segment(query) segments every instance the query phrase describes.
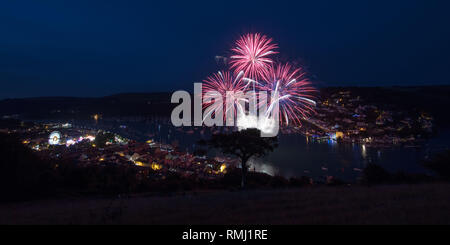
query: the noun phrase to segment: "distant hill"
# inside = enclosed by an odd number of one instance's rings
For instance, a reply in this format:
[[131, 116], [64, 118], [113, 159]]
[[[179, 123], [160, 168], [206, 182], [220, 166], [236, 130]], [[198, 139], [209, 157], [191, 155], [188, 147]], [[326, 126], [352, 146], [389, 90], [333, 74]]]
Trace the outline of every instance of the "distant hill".
[[[171, 93], [167, 92], [160, 93], [124, 93], [104, 97], [92, 98], [62, 97], [45, 97], [14, 99], [6, 99], [0, 101], [0, 116], [19, 114], [22, 117], [33, 119], [49, 119], [53, 118], [64, 119], [79, 119], [89, 117], [95, 114], [102, 114], [103, 117], [140, 116], [170, 116], [170, 112], [177, 105], [170, 103]], [[422, 110], [428, 112], [437, 119], [435, 120], [442, 125], [450, 124], [450, 115], [446, 112], [450, 106], [450, 86], [422, 86], [418, 87], [337, 87], [321, 88], [319, 97], [325, 98], [336, 92], [343, 91], [351, 91], [352, 94], [361, 96], [366, 102], [378, 104], [382, 107], [404, 110]]]
[[89, 117], [94, 114], [102, 114], [103, 117], [122, 116], [167, 116], [175, 105], [170, 103], [171, 93], [128, 93], [124, 94], [118, 94], [104, 97], [94, 98], [60, 97], [43, 97], [16, 99], [6, 99], [0, 101], [0, 116], [19, 114], [22, 117], [35, 119], [64, 118], [79, 119]]

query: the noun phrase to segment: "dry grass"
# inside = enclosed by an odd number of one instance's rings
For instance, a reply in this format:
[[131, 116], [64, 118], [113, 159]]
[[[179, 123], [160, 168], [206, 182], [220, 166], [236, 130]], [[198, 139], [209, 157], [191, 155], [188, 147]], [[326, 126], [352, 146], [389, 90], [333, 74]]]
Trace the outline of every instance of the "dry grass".
[[366, 187], [357, 186], [353, 187], [319, 187], [283, 190], [258, 190], [234, 192], [220, 191], [201, 193], [189, 193], [185, 195], [136, 197], [117, 199], [102, 199], [48, 200], [19, 203], [0, 204], [0, 224], [7, 224], [450, 224], [450, 184], [428, 184], [426, 185], [409, 185]]

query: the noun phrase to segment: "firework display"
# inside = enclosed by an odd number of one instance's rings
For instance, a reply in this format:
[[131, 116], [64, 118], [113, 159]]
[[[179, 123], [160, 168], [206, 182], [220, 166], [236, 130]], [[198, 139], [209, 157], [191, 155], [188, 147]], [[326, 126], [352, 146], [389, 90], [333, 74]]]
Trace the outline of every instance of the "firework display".
[[[274, 112], [275, 105], [278, 104], [278, 120], [286, 125], [301, 125], [301, 119], [307, 119], [314, 111], [315, 102], [314, 95], [316, 91], [308, 79], [305, 71], [302, 67], [295, 68], [288, 63], [284, 64], [278, 64], [270, 57], [277, 52], [278, 45], [272, 42], [272, 39], [258, 33], [242, 35], [236, 42], [236, 46], [230, 50], [234, 53], [230, 58], [229, 67], [232, 72], [228, 71], [221, 71], [212, 75], [203, 81], [202, 97], [204, 102], [203, 107], [207, 116], [222, 108], [224, 119], [230, 109], [233, 109], [233, 115], [237, 120], [237, 127], [242, 128], [255, 127], [260, 128], [259, 124], [265, 126], [262, 128], [271, 128], [267, 125], [272, 125], [268, 119], [270, 114]], [[250, 115], [245, 112], [245, 103], [249, 103], [251, 99], [247, 99], [242, 95], [252, 90], [256, 93], [253, 97], [254, 104], [260, 106], [262, 102], [257, 102], [258, 98], [257, 95], [259, 91], [267, 92], [269, 104], [262, 108], [266, 108], [266, 112], [259, 112], [259, 115], [266, 115], [259, 119], [254, 115]], [[227, 103], [227, 91], [232, 92], [231, 102]], [[212, 100], [220, 100], [214, 104]]]
[[238, 40], [236, 42], [236, 47], [231, 49], [234, 54], [230, 58], [231, 69], [233, 69], [236, 74], [242, 71], [244, 72], [244, 76], [253, 79], [257, 80], [261, 78], [267, 71], [270, 65], [274, 61], [269, 57], [277, 52], [273, 50], [278, 47], [276, 44], [272, 43], [272, 39], [266, 37], [266, 36], [265, 36], [258, 33], [254, 34], [248, 34], [243, 36]]
[[312, 94], [316, 92], [309, 81], [305, 76], [306, 75], [302, 68], [294, 68], [289, 64], [287, 63], [283, 65], [281, 64], [271, 66], [268, 72], [260, 84], [260, 89], [270, 92], [271, 96], [270, 104], [266, 113], [270, 113], [273, 109], [274, 103], [278, 102], [279, 106], [279, 112], [280, 122], [284, 122], [287, 126], [290, 120], [300, 125], [300, 119], [309, 117], [314, 110], [315, 102]]
[[[246, 85], [242, 80], [243, 76], [243, 72], [240, 72], [237, 76], [233, 76], [232, 72], [226, 71], [220, 71], [206, 78], [203, 82], [202, 89], [203, 105], [204, 108], [207, 108], [205, 112], [206, 116], [220, 109], [224, 110], [223, 111], [224, 118], [231, 109], [234, 117], [239, 113], [243, 113], [242, 102], [246, 102], [246, 101], [242, 94], [245, 89]], [[227, 105], [227, 91], [231, 101]], [[215, 102], [216, 106], [211, 106], [214, 104], [212, 99], [218, 99], [220, 100]], [[218, 105], [222, 107], [217, 109]]]

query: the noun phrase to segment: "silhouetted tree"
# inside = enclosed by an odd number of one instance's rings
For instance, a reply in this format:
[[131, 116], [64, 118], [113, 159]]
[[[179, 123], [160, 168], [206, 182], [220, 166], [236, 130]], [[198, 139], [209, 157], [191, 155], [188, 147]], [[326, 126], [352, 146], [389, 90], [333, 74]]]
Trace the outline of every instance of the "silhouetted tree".
[[252, 157], [261, 157], [274, 150], [278, 146], [276, 137], [261, 137], [259, 129], [245, 129], [247, 130], [238, 131], [227, 134], [216, 134], [212, 135], [211, 139], [204, 141], [200, 141], [200, 144], [205, 144], [211, 147], [219, 149], [225, 154], [229, 155], [233, 155], [239, 157], [241, 161], [242, 174], [241, 187], [245, 189], [246, 180], [246, 176], [248, 169], [247, 161]]
[[94, 143], [99, 147], [104, 147], [108, 141], [109, 142], [114, 143], [115, 141], [115, 136], [113, 133], [105, 132], [99, 132], [96, 136]]

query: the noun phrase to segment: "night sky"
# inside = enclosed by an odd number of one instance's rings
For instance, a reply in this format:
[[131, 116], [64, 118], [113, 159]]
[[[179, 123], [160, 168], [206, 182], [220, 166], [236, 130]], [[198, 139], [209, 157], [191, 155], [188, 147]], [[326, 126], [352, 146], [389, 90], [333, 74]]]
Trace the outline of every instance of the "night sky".
[[192, 82], [199, 82], [205, 77], [221, 68], [213, 58], [217, 55], [227, 56], [236, 38], [248, 32], [260, 32], [272, 37], [280, 47], [278, 61], [288, 61], [305, 66], [318, 86], [367, 86], [449, 84], [450, 50], [450, 3], [427, 1], [307, 1], [285, 2], [277, 0], [268, 2], [260, 1], [207, 1], [203, 2], [183, 1], [168, 1], [157, 3], [150, 1], [33, 1], [8, 0], [0, 2], [0, 98], [40, 96], [101, 96], [124, 92], [149, 92], [193, 89]]

